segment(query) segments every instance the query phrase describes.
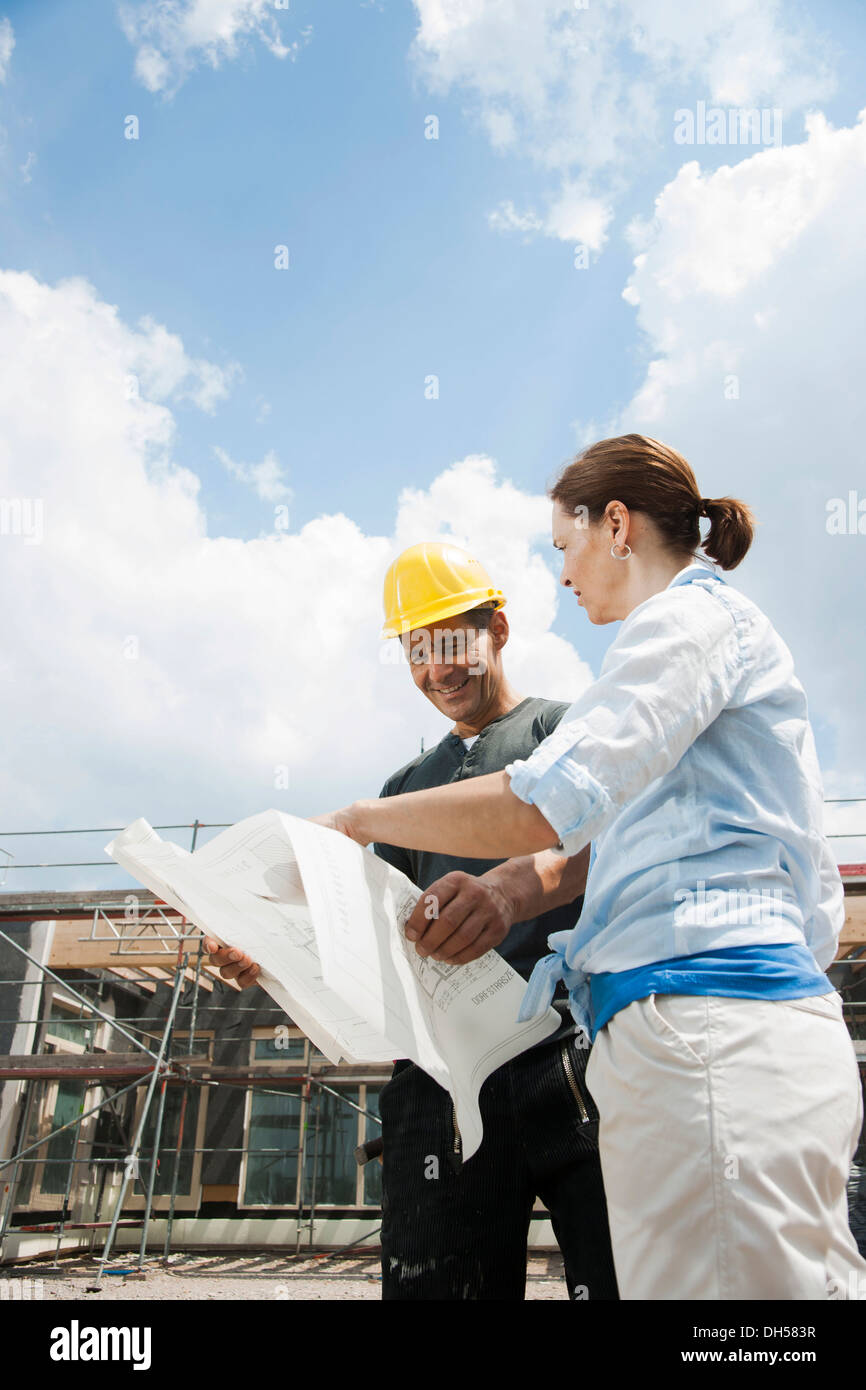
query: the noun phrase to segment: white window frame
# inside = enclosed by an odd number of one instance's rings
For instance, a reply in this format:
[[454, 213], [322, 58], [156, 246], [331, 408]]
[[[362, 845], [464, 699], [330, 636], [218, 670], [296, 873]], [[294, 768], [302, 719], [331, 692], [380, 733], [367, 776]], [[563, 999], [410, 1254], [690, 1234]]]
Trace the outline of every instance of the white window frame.
[[[253, 1203], [244, 1201], [246, 1185], [253, 1095], [257, 1087], [251, 1084], [246, 1090], [243, 1126], [243, 1151], [239, 1174], [238, 1209], [243, 1211], [300, 1210], [301, 1178], [312, 1162], [313, 1152], [309, 1145], [314, 1142], [311, 1132], [304, 1164], [299, 1159], [294, 1199], [275, 1203]], [[306, 1074], [313, 1050], [312, 1044], [305, 1038], [304, 1058], [255, 1058], [255, 1042], [274, 1038], [273, 1027], [255, 1027], [250, 1036], [250, 1066], [271, 1068], [282, 1073], [291, 1071], [302, 1077]], [[326, 1083], [336, 1091], [346, 1088], [358, 1089], [358, 1104], [365, 1111], [368, 1088], [380, 1091], [388, 1079], [387, 1075], [377, 1078], [329, 1075]], [[357, 1164], [355, 1201], [347, 1203], [327, 1203], [316, 1201], [315, 1211], [332, 1212], [363, 1210], [375, 1212], [379, 1206], [364, 1203], [364, 1167]], [[299, 1119], [299, 1132], [303, 1139], [311, 1106], [302, 1089]], [[366, 1116], [355, 1110], [357, 1122], [355, 1145], [364, 1143]], [[289, 1027], [288, 1036], [297, 1038], [306, 1037], [299, 1028]], [[309, 1204], [303, 1203], [304, 1211]]]
[[[43, 1005], [45, 1022], [41, 1028], [41, 1047], [50, 1044], [54, 1052], [36, 1054], [48, 1062], [52, 1054], [79, 1055], [104, 1046], [109, 1025], [78, 999], [63, 992], [62, 986], [46, 980]], [[69, 1210], [88, 1205], [88, 1190], [99, 1182], [88, 1166], [98, 1117], [96, 1112], [83, 1120], [78, 1131], [78, 1140], [72, 1156], [75, 1161], [69, 1193]], [[64, 1193], [45, 1193], [41, 1191], [46, 1162], [64, 1161], [45, 1159], [44, 1148], [28, 1155], [22, 1162], [21, 1177], [31, 1168], [30, 1193], [25, 1203], [16, 1195], [15, 1209], [26, 1211], [55, 1211], [63, 1207]], [[35, 1099], [24, 1148], [51, 1133], [62, 1077], [31, 1081], [41, 1088]], [[79, 1020], [96, 1023], [91, 1048], [51, 1031], [51, 1011], [56, 1006], [69, 1012], [69, 1022]], [[104, 1088], [90, 1085], [84, 1092], [84, 1108], [91, 1111], [104, 1097]], [[36, 1157], [37, 1163], [29, 1164], [26, 1160]], [[68, 1081], [78, 1081], [82, 1078], [69, 1077]]]

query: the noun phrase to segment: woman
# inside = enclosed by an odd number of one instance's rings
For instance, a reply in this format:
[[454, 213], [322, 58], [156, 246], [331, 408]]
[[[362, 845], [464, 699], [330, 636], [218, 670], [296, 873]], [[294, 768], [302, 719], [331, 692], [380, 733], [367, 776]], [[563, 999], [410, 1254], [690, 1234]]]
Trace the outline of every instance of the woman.
[[[789, 651], [761, 611], [696, 555], [702, 514], [711, 522], [702, 549], [726, 571], [741, 562], [752, 540], [752, 514], [734, 498], [703, 499], [687, 462], [671, 448], [642, 435], [629, 435], [593, 444], [566, 468], [552, 489], [554, 545], [562, 552], [562, 581], [594, 624], [623, 620], [598, 677], [531, 757], [496, 774], [426, 791], [357, 803], [323, 820], [356, 840], [483, 858], [522, 855], [553, 847], [573, 856], [592, 840], [594, 855], [579, 925], [550, 939], [553, 955], [538, 964], [526, 994], [524, 1014], [544, 1006], [560, 976], [570, 987], [572, 1010], [595, 1040], [586, 1078], [601, 1112], [600, 1143], [619, 1288], [628, 1299], [824, 1299], [866, 1295], [866, 1270], [847, 1225], [846, 1180], [863, 1113], [857, 1068], [837, 994], [826, 976], [844, 916], [841, 880], [822, 831], [822, 788], [806, 703]], [[447, 960], [450, 946], [435, 940], [435, 954]], [[470, 922], [451, 954], [465, 947]]]

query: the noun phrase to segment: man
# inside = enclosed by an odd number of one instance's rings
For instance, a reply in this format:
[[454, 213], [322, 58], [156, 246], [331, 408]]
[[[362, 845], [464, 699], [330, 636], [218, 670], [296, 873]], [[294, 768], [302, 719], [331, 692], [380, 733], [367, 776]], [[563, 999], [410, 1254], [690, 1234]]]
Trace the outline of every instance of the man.
[[[448, 1093], [411, 1061], [399, 1060], [380, 1095], [383, 1147], [382, 1279], [384, 1299], [523, 1299], [525, 1290], [527, 1234], [536, 1196], [545, 1203], [563, 1255], [570, 1298], [615, 1299], [617, 1295], [598, 1149], [598, 1112], [583, 1080], [588, 1056], [585, 1037], [572, 1023], [564, 991], [556, 1003], [563, 1021], [555, 1034], [498, 1069], [483, 1085], [480, 1102], [485, 1135], [480, 1150], [464, 1165], [454, 1109]], [[511, 762], [525, 758], [554, 730], [568, 704], [519, 696], [505, 677], [502, 656], [509, 633], [503, 597], [476, 559], [447, 542], [412, 546], [391, 565], [385, 580], [386, 637], [400, 639], [417, 689], [454, 723], [443, 739], [388, 778], [380, 795], [387, 796], [503, 770]], [[416, 949], [439, 960], [462, 965], [494, 948], [526, 979], [554, 932], [570, 928], [580, 915], [589, 851], [568, 860], [550, 851], [507, 861], [472, 860], [405, 850], [382, 844], [374, 849], [425, 892], [407, 925], [407, 937], [425, 937]], [[254, 982], [256, 966], [236, 951], [213, 949], [222, 974], [245, 986]]]

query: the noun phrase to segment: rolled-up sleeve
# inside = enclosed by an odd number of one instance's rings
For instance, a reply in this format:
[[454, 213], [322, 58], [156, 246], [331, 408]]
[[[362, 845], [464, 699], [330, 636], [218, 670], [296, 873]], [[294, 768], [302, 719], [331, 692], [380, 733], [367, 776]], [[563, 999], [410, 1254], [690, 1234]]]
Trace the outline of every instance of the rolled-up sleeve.
[[564, 714], [556, 730], [526, 759], [506, 766], [515, 796], [536, 806], [561, 839], [556, 851], [572, 856], [603, 831], [623, 806], [652, 781], [674, 768], [690, 745], [732, 700], [745, 671], [744, 634], [723, 597], [697, 582], [672, 586], [647, 600], [630, 614], [605, 658], [599, 678]]

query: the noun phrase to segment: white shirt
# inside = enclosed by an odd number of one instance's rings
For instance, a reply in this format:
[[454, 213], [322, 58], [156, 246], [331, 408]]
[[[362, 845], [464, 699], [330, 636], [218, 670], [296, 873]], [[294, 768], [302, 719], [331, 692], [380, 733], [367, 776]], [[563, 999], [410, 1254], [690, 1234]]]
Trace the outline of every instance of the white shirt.
[[560, 954], [560, 971], [574, 992], [590, 973], [626, 970], [661, 960], [735, 946], [795, 942], [808, 945], [822, 971], [833, 961], [844, 916], [842, 880], [823, 830], [823, 790], [805, 694], [794, 673], [791, 652], [756, 605], [701, 562], [683, 568], [666, 587], [630, 612], [605, 657], [598, 680], [565, 712], [557, 728], [528, 759], [507, 765], [513, 792], [537, 807], [560, 836], [561, 852], [571, 856], [593, 840], [593, 856], [581, 917], [574, 929], [550, 937], [551, 948]]

